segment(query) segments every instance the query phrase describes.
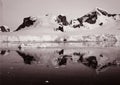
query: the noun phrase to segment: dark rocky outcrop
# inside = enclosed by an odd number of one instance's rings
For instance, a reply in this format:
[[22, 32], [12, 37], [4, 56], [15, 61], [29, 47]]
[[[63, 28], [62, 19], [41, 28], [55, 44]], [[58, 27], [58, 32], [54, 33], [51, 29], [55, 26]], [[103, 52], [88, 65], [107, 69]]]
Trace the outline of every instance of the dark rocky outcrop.
[[37, 19], [34, 18], [36, 17], [28, 16], [30, 17], [26, 17], [23, 19], [23, 23], [15, 30], [13, 31], [16, 32], [14, 31], [18, 31], [25, 28], [25, 27], [29, 27], [33, 25], [36, 21]]
[[56, 19], [57, 23], [58, 23], [62, 25], [67, 26], [69, 24], [67, 20], [66, 16], [62, 15], [58, 15], [57, 17], [57, 21]]
[[2, 25], [4, 26], [0, 26], [0, 32], [10, 32], [10, 29], [6, 26]]

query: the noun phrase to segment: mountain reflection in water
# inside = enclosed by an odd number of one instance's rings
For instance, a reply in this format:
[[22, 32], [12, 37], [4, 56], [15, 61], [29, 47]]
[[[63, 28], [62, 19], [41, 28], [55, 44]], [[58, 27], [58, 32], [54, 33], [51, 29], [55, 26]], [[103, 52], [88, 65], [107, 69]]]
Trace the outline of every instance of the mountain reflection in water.
[[[106, 47], [108, 48], [102, 47], [84, 47], [78, 48], [74, 47], [68, 48], [70, 47], [50, 48], [40, 48], [27, 47], [23, 48], [16, 48], [12, 49], [8, 48], [1, 48], [0, 53], [0, 70], [1, 68], [0, 72], [0, 80], [2, 83], [2, 85], [12, 84], [15, 85], [68, 85], [66, 84], [72, 85], [76, 84], [80, 85], [87, 85], [85, 84], [95, 85], [106, 84], [104, 85], [111, 84], [115, 84], [119, 82], [119, 78], [120, 72], [119, 74], [120, 68], [120, 48], [118, 47]], [[18, 84], [17, 82], [22, 82]]]
[[67, 50], [63, 49], [60, 49], [62, 50], [57, 50], [53, 51], [53, 54], [52, 51], [50, 56], [49, 52], [47, 55], [47, 52], [45, 53], [34, 51], [25, 50], [23, 51], [16, 51], [23, 59], [25, 64], [33, 64], [33, 62], [39, 64], [42, 62], [42, 64], [47, 65], [45, 66], [53, 65], [51, 66], [56, 67], [58, 68], [62, 66], [65, 66], [70, 63], [80, 63], [86, 66], [99, 72], [100, 71], [104, 70], [104, 69], [109, 67], [110, 66], [118, 66], [120, 65], [120, 61], [116, 59], [119, 57], [115, 55], [113, 56], [107, 56], [111, 54], [111, 53], [106, 54], [106, 53], [103, 52], [103, 53], [96, 50], [94, 52], [91, 50], [83, 50], [79, 49], [81, 50], [78, 49], [74, 51], [75, 50], [65, 49]]

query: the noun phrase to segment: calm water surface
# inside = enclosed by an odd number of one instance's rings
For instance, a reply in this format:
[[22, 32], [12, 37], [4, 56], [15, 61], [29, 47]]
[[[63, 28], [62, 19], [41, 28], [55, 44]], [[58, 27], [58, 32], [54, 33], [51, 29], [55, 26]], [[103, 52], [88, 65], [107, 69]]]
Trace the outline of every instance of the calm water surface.
[[12, 46], [7, 48], [3, 46], [3, 47], [0, 48], [0, 85], [120, 85], [120, 47], [77, 47], [77, 48], [73, 46], [71, 47], [64, 46], [55, 48], [41, 48], [31, 47], [19, 48]]

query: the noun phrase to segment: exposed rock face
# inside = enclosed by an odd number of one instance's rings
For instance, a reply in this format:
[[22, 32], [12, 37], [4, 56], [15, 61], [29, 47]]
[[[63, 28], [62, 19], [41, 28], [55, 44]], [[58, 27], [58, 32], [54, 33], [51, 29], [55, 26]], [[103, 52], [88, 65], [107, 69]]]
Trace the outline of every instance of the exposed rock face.
[[5, 26], [5, 25], [1, 26], [0, 27], [0, 32], [10, 32], [10, 31], [9, 27]]
[[29, 27], [33, 25], [34, 25], [34, 24], [37, 20], [37, 18], [33, 16], [28, 16], [30, 17], [26, 17], [23, 19], [23, 23], [14, 31], [18, 31], [25, 28], [25, 27]]
[[58, 15], [56, 21], [58, 23], [62, 25], [67, 26], [69, 24], [67, 20], [66, 16], [62, 15]]

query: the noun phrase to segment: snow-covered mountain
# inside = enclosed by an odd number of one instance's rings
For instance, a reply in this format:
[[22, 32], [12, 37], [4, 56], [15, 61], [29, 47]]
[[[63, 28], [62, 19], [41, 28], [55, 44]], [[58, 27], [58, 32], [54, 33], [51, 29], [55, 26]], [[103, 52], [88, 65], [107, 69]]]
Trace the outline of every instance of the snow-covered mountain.
[[37, 16], [39, 17], [32, 16], [26, 17], [23, 19], [23, 23], [14, 31], [18, 31], [22, 29], [27, 29], [27, 27], [29, 31], [29, 28], [34, 28], [32, 29], [36, 28], [40, 29], [41, 28], [43, 30], [42, 28], [45, 27], [47, 27], [53, 31], [57, 31], [66, 32], [77, 30], [73, 28], [81, 28], [83, 30], [89, 29], [93, 29], [97, 28], [102, 27], [107, 24], [110, 25], [111, 23], [115, 23], [116, 21], [120, 21], [120, 14], [114, 14], [108, 13], [108, 12], [103, 10], [103, 9], [96, 7], [96, 8], [83, 16], [78, 18], [74, 19], [71, 20], [67, 18], [68, 17], [62, 14], [56, 15], [45, 14], [47, 15], [43, 16]]
[[66, 16], [62, 14], [55, 15], [49, 14], [47, 14], [43, 16], [32, 16], [26, 17], [24, 18], [22, 23], [14, 32], [6, 33], [0, 33], [4, 35], [0, 35], [0, 41], [38, 41], [36, 42], [47, 41], [63, 42], [70, 41], [116, 41], [120, 41], [120, 14], [111, 14], [99, 8], [95, 8], [95, 9], [91, 11], [85, 15], [81, 17], [74, 19], [70, 19]]
[[104, 25], [107, 23], [114, 22], [118, 20], [120, 20], [120, 14], [112, 14], [108, 13], [108, 12], [96, 7], [96, 8], [87, 14], [79, 18], [71, 20], [70, 24], [71, 24], [72, 27], [76, 28], [91, 29], [92, 29], [103, 26]]
[[[62, 15], [53, 16], [53, 15], [46, 14], [45, 16], [41, 16], [37, 17], [33, 16], [26, 17], [23, 19], [23, 23], [15, 30], [14, 31], [14, 32], [17, 31], [31, 27], [34, 28], [39, 27], [43, 27], [44, 25], [44, 27], [48, 26], [53, 25], [53, 28], [56, 27], [62, 26], [60, 27], [65, 26], [67, 26], [69, 24], [67, 20], [66, 16]], [[53, 30], [55, 30], [54, 28]]]

